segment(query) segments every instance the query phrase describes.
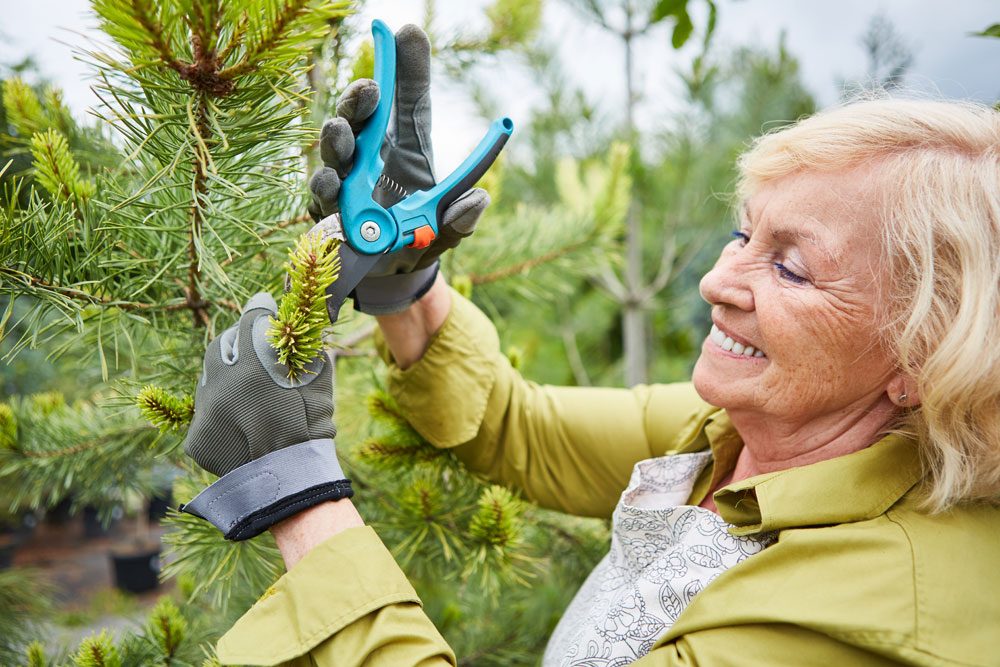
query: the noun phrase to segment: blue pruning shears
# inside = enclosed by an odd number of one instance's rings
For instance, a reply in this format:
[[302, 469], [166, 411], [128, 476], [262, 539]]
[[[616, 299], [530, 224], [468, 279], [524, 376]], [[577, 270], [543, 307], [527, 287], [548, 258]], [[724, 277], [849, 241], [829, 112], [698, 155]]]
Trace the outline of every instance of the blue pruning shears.
[[383, 255], [407, 248], [425, 248], [437, 237], [444, 210], [478, 181], [495, 161], [513, 130], [513, 121], [505, 117], [494, 121], [476, 148], [453, 172], [429, 190], [413, 192], [387, 210], [372, 198], [376, 186], [404, 190], [382, 174], [384, 166], [380, 153], [390, 117], [396, 86], [396, 47], [393, 33], [383, 21], [375, 20], [372, 25], [374, 41], [374, 77], [381, 94], [377, 107], [356, 139], [354, 165], [342, 184], [339, 196], [340, 222], [344, 238], [340, 248], [341, 268], [339, 277], [331, 287], [328, 305], [333, 313], [339, 312], [339, 307]]

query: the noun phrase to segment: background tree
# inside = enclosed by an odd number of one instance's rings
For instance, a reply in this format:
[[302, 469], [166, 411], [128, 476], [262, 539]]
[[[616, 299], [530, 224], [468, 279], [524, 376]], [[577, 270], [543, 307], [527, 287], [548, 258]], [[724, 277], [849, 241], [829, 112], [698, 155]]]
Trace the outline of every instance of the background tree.
[[[103, 124], [119, 134], [101, 146], [113, 159], [93, 165], [67, 130], [51, 125], [7, 133], [30, 150], [32, 166], [9, 183], [7, 205], [0, 210], [0, 292], [7, 297], [2, 336], [13, 356], [34, 347], [62, 355], [57, 363], [84, 379], [68, 402], [22, 396], [5, 398], [16, 434], [0, 452], [0, 478], [17, 506], [47, 506], [72, 490], [83, 500], [150, 492], [152, 462], [169, 461], [182, 471], [174, 498], [188, 499], [213, 480], [180, 455], [183, 428], [159, 430], [142, 421], [132, 399], [149, 382], [181, 399], [192, 390], [206, 342], [234, 321], [241, 301], [258, 289], [280, 292], [286, 248], [307, 227], [302, 184], [321, 122], [344, 84], [372, 68], [367, 26], [349, 16], [347, 3], [316, 0], [256, 0], [246, 3], [97, 0], [95, 10], [117, 50], [88, 54], [96, 69]], [[683, 377], [705, 317], [690, 298], [696, 278], [681, 271], [707, 262], [706, 236], [725, 229], [733, 159], [744, 142], [772, 119], [791, 120], [813, 108], [798, 78], [797, 63], [784, 49], [714, 54], [703, 39], [701, 55], [680, 79], [686, 93], [681, 112], [655, 131], [621, 130], [618, 110], [604, 108], [573, 85], [538, 29], [542, 4], [536, 0], [497, 0], [485, 10], [481, 30], [439, 30], [432, 1], [425, 6], [436, 58], [457, 81], [489, 80], [467, 72], [503, 61], [524, 67], [544, 99], [483, 183], [495, 198], [475, 237], [445, 258], [445, 274], [496, 319], [510, 359], [530, 378], [564, 384], [619, 384], [623, 369], [621, 301], [599, 288], [626, 266], [617, 250], [631, 209], [648, 249], [644, 288], [657, 287], [643, 307], [655, 313], [651, 365], [658, 381]], [[448, 454], [434, 450], [402, 420], [378, 384], [370, 318], [346, 316], [327, 340], [338, 361], [338, 451], [358, 490], [358, 507], [394, 551], [464, 664], [533, 664], [567, 602], [606, 547], [605, 523], [548, 513], [464, 471]], [[71, 652], [116, 655], [123, 663], [171, 659], [173, 664], [199, 664], [209, 645], [282, 573], [281, 561], [268, 535], [238, 544], [225, 543], [214, 528], [190, 516], [170, 517], [170, 575], [178, 580], [179, 603], [157, 608], [144, 628], [119, 640], [99, 636]], [[685, 2], [632, 6], [634, 24], [671, 25], [677, 41], [692, 33]], [[495, 115], [496, 100], [489, 90], [465, 83], [486, 118]], [[28, 88], [43, 107], [44, 92]]]
[[[645, 273], [645, 233], [640, 199], [633, 196], [630, 202], [626, 225], [624, 261], [620, 277], [613, 271], [604, 271], [599, 283], [621, 305], [622, 347], [625, 385], [630, 386], [645, 382], [648, 377], [649, 336], [646, 313], [653, 299], [669, 282], [673, 266], [672, 254], [677, 248], [663, 247], [659, 254], [657, 270], [650, 279]], [[574, 4], [590, 19], [622, 43], [625, 88], [623, 136], [633, 150], [636, 163], [642, 161], [635, 116], [636, 105], [639, 100], [635, 79], [635, 41], [661, 24], [672, 24], [671, 45], [679, 50], [693, 34], [694, 25], [689, 12], [689, 0], [625, 0], [609, 3], [592, 0], [574, 0]], [[714, 0], [705, 0], [708, 10], [708, 16], [702, 40], [702, 50], [707, 50], [715, 27], [717, 10]]]

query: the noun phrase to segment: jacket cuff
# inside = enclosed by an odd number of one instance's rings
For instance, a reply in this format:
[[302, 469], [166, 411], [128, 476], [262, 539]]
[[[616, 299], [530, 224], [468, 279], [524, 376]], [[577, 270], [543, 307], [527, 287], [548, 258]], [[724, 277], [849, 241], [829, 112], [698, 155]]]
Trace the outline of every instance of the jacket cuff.
[[340, 466], [332, 439], [316, 439], [270, 453], [229, 472], [199, 494], [191, 502], [180, 506], [180, 510], [209, 521], [223, 532], [226, 539], [238, 541], [255, 537], [275, 524], [299, 512], [322, 502], [352, 497], [353, 491]]
[[389, 552], [371, 528], [366, 526], [342, 531], [312, 550], [259, 599], [217, 643], [217, 654], [223, 664], [270, 665], [287, 662], [303, 655], [350, 624], [386, 606], [401, 603], [421, 604], [419, 598]]
[[421, 359], [404, 371], [396, 366], [381, 339], [376, 339], [380, 354], [389, 366], [387, 389], [399, 404], [402, 414], [418, 433], [438, 448], [449, 448], [471, 441], [479, 431], [495, 381], [497, 360], [507, 361], [500, 353], [499, 339], [493, 323], [470, 301], [451, 289], [452, 304], [449, 314]]

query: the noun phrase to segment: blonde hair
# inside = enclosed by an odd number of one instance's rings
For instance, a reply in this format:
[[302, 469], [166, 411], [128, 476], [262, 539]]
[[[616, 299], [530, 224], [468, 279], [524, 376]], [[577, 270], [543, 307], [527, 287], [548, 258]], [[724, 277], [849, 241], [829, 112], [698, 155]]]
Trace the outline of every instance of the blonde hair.
[[1000, 500], [1000, 112], [985, 105], [968, 102], [891, 99], [856, 101], [821, 113], [759, 138], [741, 158], [738, 194], [746, 199], [762, 184], [802, 170], [832, 172], [874, 164], [874, 187], [882, 221], [885, 320], [883, 334], [888, 348], [896, 355], [900, 369], [916, 380], [922, 405], [903, 414], [899, 429], [917, 438], [929, 485], [926, 508], [940, 512], [960, 502]]

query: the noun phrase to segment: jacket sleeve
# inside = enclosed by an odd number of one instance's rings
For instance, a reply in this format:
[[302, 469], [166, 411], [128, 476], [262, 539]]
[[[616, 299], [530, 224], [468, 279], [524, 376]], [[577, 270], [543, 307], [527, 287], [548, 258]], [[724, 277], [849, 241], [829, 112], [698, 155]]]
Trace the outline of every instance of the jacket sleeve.
[[609, 517], [637, 461], [668, 452], [679, 443], [678, 434], [692, 425], [707, 408], [689, 384], [642, 386], [629, 389], [542, 386], [522, 378], [501, 352], [496, 328], [472, 303], [453, 291], [451, 312], [420, 361], [403, 371], [394, 364], [383, 342], [378, 343], [383, 357], [389, 365], [388, 389], [413, 427], [434, 446], [452, 449], [468, 467], [492, 479], [521, 489], [528, 498], [544, 507], [583, 516]]
[[[858, 667], [889, 667], [901, 664], [891, 657], [884, 657], [863, 647], [856, 646], [825, 634], [791, 624], [760, 623], [723, 627], [684, 635], [668, 644], [654, 649], [644, 657], [632, 664], [636, 667], [797, 667], [803, 665], [850, 665]], [[891, 656], [893, 652], [887, 649], [887, 655]]]
[[382, 665], [397, 667], [454, 667], [456, 661], [452, 650], [422, 610], [419, 598], [391, 555], [369, 526], [344, 530], [312, 550], [277, 582], [217, 643], [217, 654], [223, 664], [256, 665], [284, 665], [288, 667], [371, 667]]

